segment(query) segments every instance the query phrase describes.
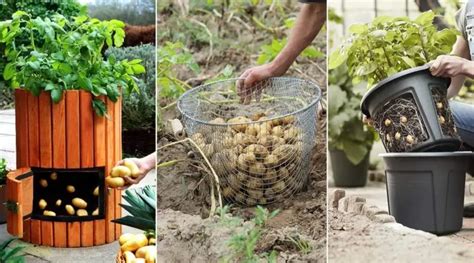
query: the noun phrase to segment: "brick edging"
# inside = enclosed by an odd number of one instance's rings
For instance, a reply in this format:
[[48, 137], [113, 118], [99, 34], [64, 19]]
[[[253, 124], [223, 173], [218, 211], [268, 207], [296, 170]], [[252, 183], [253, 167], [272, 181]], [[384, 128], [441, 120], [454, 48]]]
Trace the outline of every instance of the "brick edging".
[[331, 209], [337, 210], [341, 212], [345, 212], [365, 216], [374, 222], [383, 223], [394, 223], [396, 222], [394, 217], [388, 214], [388, 212], [374, 205], [370, 205], [366, 203], [366, 199], [362, 197], [354, 196], [345, 196], [345, 191], [341, 189], [336, 189], [330, 193], [328, 197], [328, 207]]

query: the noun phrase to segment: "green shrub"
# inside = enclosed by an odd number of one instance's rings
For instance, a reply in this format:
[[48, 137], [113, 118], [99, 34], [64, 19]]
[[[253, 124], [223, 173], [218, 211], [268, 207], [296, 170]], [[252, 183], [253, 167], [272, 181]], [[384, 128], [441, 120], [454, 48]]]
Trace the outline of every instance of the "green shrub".
[[56, 13], [61, 14], [67, 18], [86, 14], [87, 11], [86, 6], [81, 5], [77, 1], [73, 0], [49, 1], [21, 1], [5, 0], [0, 2], [0, 20], [6, 20], [11, 19], [12, 14], [19, 10], [24, 11], [28, 13], [33, 17], [49, 17]]
[[6, 180], [6, 177], [8, 173], [7, 164], [6, 160], [3, 158], [1, 159], [0, 160], [0, 185], [1, 185], [5, 184]]
[[137, 82], [140, 92], [129, 94], [129, 96], [124, 96], [123, 102], [122, 119], [124, 129], [130, 129], [139, 127], [147, 129], [148, 128], [155, 128], [155, 107], [156, 103], [155, 96], [155, 47], [148, 44], [134, 47], [120, 48], [111, 48], [106, 51], [106, 56], [114, 55], [118, 61], [125, 59], [131, 60], [136, 59], [141, 59], [143, 64], [146, 68], [147, 72], [139, 77]]

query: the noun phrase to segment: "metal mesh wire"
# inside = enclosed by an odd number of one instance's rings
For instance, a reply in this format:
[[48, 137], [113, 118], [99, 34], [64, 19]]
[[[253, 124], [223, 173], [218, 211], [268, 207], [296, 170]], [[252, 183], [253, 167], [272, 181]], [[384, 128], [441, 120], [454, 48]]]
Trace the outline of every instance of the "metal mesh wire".
[[[321, 90], [314, 83], [301, 79], [280, 77], [268, 79], [257, 84], [246, 93], [237, 91], [237, 79], [230, 79], [200, 86], [184, 93], [178, 102], [178, 108], [183, 115], [183, 122], [188, 136], [195, 141], [209, 159], [219, 178], [222, 195], [228, 202], [251, 206], [258, 204], [266, 204], [283, 200], [303, 188], [307, 182], [310, 167], [311, 153], [315, 141], [317, 106], [321, 96]], [[241, 103], [241, 97], [253, 98], [245, 103]]]

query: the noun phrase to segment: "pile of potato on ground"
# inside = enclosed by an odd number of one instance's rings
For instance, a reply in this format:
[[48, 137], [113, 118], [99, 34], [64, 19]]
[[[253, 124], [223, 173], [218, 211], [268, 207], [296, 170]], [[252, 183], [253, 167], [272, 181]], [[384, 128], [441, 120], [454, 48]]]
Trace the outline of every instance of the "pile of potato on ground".
[[121, 256], [125, 263], [154, 263], [156, 260], [156, 252], [157, 254], [156, 245], [156, 241], [154, 237], [149, 238], [144, 234], [133, 234], [127, 233], [121, 235], [119, 239], [119, 243], [121, 247], [122, 256]]
[[302, 157], [303, 144], [302, 140], [303, 132], [296, 124], [294, 116], [289, 116], [281, 118], [268, 120], [266, 116], [259, 114], [258, 118], [236, 117], [226, 121], [220, 117], [211, 121], [212, 124], [231, 124], [227, 125], [209, 125], [195, 133], [190, 137], [199, 147], [210, 161], [220, 179], [221, 191], [225, 199], [250, 206], [258, 204], [264, 204], [277, 201], [289, 195], [302, 187], [303, 179], [298, 172]]
[[[70, 204], [63, 204], [63, 199], [57, 199], [54, 204], [48, 204], [46, 200], [40, 199], [38, 203], [39, 208], [43, 211], [43, 216], [58, 216], [53, 210], [58, 211], [64, 210], [66, 215], [73, 216], [89, 216], [88, 206], [87, 202], [81, 198], [76, 197], [72, 199]], [[73, 185], [66, 185], [66, 191], [71, 194], [73, 194], [77, 191]], [[41, 179], [39, 182], [41, 187], [47, 188], [49, 184], [47, 179]], [[93, 209], [95, 210], [90, 209], [92, 217], [99, 215], [99, 208]], [[57, 181], [57, 173], [53, 172], [50, 176], [50, 180]], [[93, 190], [92, 194], [97, 197], [99, 196], [99, 188], [98, 186]]]

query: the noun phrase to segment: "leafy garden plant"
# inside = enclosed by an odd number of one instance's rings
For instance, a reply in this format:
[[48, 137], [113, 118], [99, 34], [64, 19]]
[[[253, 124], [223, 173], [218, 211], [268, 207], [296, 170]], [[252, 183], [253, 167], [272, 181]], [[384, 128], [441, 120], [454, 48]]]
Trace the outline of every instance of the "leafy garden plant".
[[1, 159], [0, 160], [0, 185], [4, 185], [6, 182], [6, 177], [8, 173], [7, 164], [6, 160], [3, 158]]
[[140, 59], [117, 61], [113, 55], [105, 59], [102, 52], [105, 47], [120, 47], [123, 43], [125, 35], [124, 23], [118, 20], [102, 21], [84, 16], [79, 16], [69, 20], [58, 14], [43, 18], [39, 17], [34, 18], [26, 12], [20, 11], [14, 13], [11, 20], [0, 22], [0, 45], [4, 45], [7, 63], [2, 75], [12, 88], [21, 88], [29, 91], [37, 96], [43, 91], [50, 92], [52, 100], [56, 103], [60, 101], [65, 90], [85, 90], [91, 93], [96, 97], [93, 102], [93, 106], [97, 114], [102, 116], [106, 114], [105, 102], [97, 98], [103, 95], [116, 102], [123, 88], [128, 93], [138, 90], [135, 75], [144, 73], [145, 69]]
[[21, 263], [25, 262], [25, 258], [22, 252], [24, 250], [24, 246], [17, 246], [13, 248], [9, 248], [9, 245], [16, 239], [12, 238], [7, 240], [0, 244], [0, 262], [17, 263]]
[[362, 123], [362, 116], [360, 112], [360, 101], [362, 96], [363, 86], [361, 90], [361, 85], [354, 87], [350, 78], [347, 73], [347, 68], [343, 66], [338, 68], [334, 69], [329, 72], [329, 95], [328, 111], [329, 139], [328, 144], [330, 149], [335, 149], [343, 151], [348, 159], [355, 165], [359, 164], [366, 156], [369, 153], [376, 138], [376, 134], [373, 129]]
[[329, 69], [333, 69], [345, 64], [347, 65], [349, 74], [355, 83], [366, 81], [370, 87], [387, 77], [398, 72], [411, 68], [423, 65], [435, 59], [440, 55], [448, 54], [456, 40], [457, 30], [453, 29], [445, 29], [438, 32], [433, 23], [435, 15], [432, 11], [428, 11], [421, 14], [414, 20], [404, 17], [391, 17], [383, 16], [375, 18], [372, 23], [366, 24], [354, 24], [349, 29], [351, 36], [347, 41], [333, 51], [329, 60]]

